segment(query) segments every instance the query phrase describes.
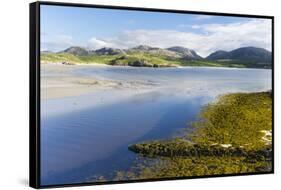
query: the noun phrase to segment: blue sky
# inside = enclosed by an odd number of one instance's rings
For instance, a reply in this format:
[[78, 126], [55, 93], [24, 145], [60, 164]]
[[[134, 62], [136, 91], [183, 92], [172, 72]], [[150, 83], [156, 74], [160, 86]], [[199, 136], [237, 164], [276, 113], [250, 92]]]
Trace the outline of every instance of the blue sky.
[[82, 46], [91, 49], [97, 49], [102, 47], [129, 48], [134, 46], [143, 44], [165, 48], [176, 45], [179, 45], [196, 50], [201, 55], [205, 56], [211, 52], [220, 49], [229, 50], [243, 46], [258, 46], [270, 50], [271, 31], [270, 20], [235, 17], [182, 14], [178, 14], [136, 11], [105, 9], [85, 8], [45, 5], [41, 5], [41, 43], [42, 50], [59, 51], [72, 46]]

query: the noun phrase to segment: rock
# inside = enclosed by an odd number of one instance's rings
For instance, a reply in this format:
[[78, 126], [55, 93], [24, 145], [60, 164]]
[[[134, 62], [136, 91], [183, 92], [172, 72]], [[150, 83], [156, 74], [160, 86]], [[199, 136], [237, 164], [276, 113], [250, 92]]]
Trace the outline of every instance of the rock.
[[74, 63], [68, 62], [62, 62], [63, 65], [76, 65]]

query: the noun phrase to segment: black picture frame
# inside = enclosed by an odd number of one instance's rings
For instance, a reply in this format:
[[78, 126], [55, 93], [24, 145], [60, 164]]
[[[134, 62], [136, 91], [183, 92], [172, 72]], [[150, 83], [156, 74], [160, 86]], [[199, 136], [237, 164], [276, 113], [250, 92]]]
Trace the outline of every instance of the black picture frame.
[[[29, 58], [30, 62], [29, 65], [30, 70], [29, 81], [29, 130], [29, 187], [38, 188], [66, 187], [111, 184], [129, 183], [140, 182], [147, 182], [158, 181], [175, 180], [186, 179], [205, 178], [252, 175], [267, 174], [274, 174], [274, 97], [274, 16], [255, 15], [227, 13], [209, 12], [180, 10], [160, 9], [152, 8], [130, 7], [120, 6], [98, 5], [89, 4], [71, 3], [54, 2], [40, 1], [40, 2], [29, 3], [29, 37], [30, 41]], [[179, 177], [159, 179], [145, 179], [141, 180], [119, 181], [98, 182], [88, 183], [65, 184], [61, 185], [41, 185], [40, 182], [40, 114], [40, 6], [43, 5], [63, 6], [72, 7], [102, 8], [108, 9], [129, 10], [155, 12], [176, 13], [206, 15], [214, 15], [225, 16], [242, 17], [253, 18], [270, 19], [272, 26], [272, 70], [272, 102], [273, 100], [272, 109], [272, 170], [267, 172], [253, 173], [228, 174], [220, 175], [195, 176], [191, 177]]]

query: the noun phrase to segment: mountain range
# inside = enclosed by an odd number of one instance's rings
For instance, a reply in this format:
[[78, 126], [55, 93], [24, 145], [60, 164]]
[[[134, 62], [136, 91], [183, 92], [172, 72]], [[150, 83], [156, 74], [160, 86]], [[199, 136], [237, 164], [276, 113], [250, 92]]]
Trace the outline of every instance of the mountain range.
[[[101, 55], [111, 55], [124, 54], [137, 51], [149, 53], [158, 55], [162, 55], [170, 57], [181, 58], [188, 60], [200, 60], [204, 58], [197, 54], [194, 50], [180, 46], [175, 46], [164, 49], [155, 47], [151, 47], [146, 45], [141, 45], [125, 50], [122, 49], [112, 48], [105, 47], [100, 49], [94, 50], [88, 50], [85, 48], [74, 46], [66, 49], [60, 52], [68, 53], [81, 56], [86, 55], [96, 54]], [[220, 50], [210, 54], [210, 55], [205, 58], [207, 60], [219, 60], [223, 59], [242, 60], [253, 60], [259, 62], [263, 62], [270, 63], [272, 58], [271, 52], [267, 51], [266, 49], [254, 47], [240, 47], [242, 48], [235, 49], [231, 51], [226, 51]]]
[[206, 57], [207, 60], [216, 60], [227, 59], [234, 60], [232, 59], [239, 60], [250, 61], [267, 63], [271, 63], [272, 61], [272, 53], [262, 48], [252, 47], [242, 47], [228, 52], [220, 50], [213, 53]]
[[[144, 45], [140, 45], [132, 48], [122, 49], [105, 47], [95, 50], [91, 50], [77, 46], [70, 47], [62, 51], [56, 53], [42, 52], [44, 58], [52, 59], [52, 54], [61, 55], [72, 55], [71, 61], [77, 62], [85, 60], [101, 60], [105, 63], [103, 58], [107, 57], [108, 62], [105, 64], [119, 65], [144, 66], [168, 65], [195, 66], [214, 66], [237, 67], [266, 68], [271, 68], [272, 60], [272, 53], [266, 49], [255, 47], [243, 47], [229, 51], [220, 50], [212, 53], [204, 58], [193, 50], [182, 46], [175, 46], [167, 48], [161, 48]], [[71, 58], [65, 58], [66, 60]]]
[[88, 50], [84, 48], [78, 46], [74, 46], [66, 49], [58, 53], [69, 53], [75, 55], [81, 56], [88, 55], [112, 55], [123, 54], [140, 52], [153, 54], [156, 55], [165, 56], [173, 58], [182, 58], [188, 60], [195, 60], [202, 59], [202, 57], [198, 55], [195, 51], [184, 47], [179, 46], [175, 46], [168, 48], [164, 49], [162, 48], [152, 47], [145, 45], [140, 45], [135, 47], [127, 49], [121, 49], [104, 47], [96, 50]]

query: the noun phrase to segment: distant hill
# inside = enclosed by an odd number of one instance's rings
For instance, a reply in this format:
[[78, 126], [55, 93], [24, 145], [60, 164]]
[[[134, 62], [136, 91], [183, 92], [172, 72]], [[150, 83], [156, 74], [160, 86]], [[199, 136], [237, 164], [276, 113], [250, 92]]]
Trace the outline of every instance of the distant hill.
[[210, 54], [210, 55], [205, 58], [208, 60], [215, 60], [224, 59], [228, 59], [229, 57], [229, 52], [221, 50], [214, 52]]
[[110, 48], [104, 47], [105, 48], [98, 49], [94, 51], [90, 51], [93, 53], [100, 55], [112, 55], [125, 54], [125, 52], [123, 50], [114, 48]]
[[98, 55], [115, 55], [121, 54], [142, 53], [147, 53], [160, 56], [166, 56], [172, 58], [181, 58], [185, 60], [197, 60], [202, 59], [202, 57], [198, 55], [195, 51], [184, 47], [178, 46], [171, 47], [166, 49], [148, 46], [146, 45], [140, 45], [135, 47], [123, 50], [121, 49], [114, 48], [110, 48], [106, 47], [94, 50], [88, 50], [85, 48], [76, 46], [70, 47], [58, 53], [69, 53], [75, 55], [81, 56], [97, 54]]
[[266, 49], [254, 47], [240, 47], [242, 48], [235, 49], [231, 51], [227, 52], [228, 51], [217, 51], [213, 53], [206, 57], [206, 60], [217, 61], [241, 63], [246, 64], [246, 63], [250, 64], [255, 65], [271, 66], [272, 60], [272, 53], [266, 50]]
[[160, 48], [153, 47], [146, 45], [141, 45], [128, 49], [130, 50], [145, 51], [159, 50]]
[[74, 47], [70, 47], [60, 52], [63, 53], [69, 53], [75, 55], [80, 55], [78, 56], [84, 55], [88, 55], [89, 53], [89, 51], [84, 48], [76, 46], [72, 46]]
[[181, 56], [180, 54], [176, 52], [170, 51], [169, 50], [156, 47], [153, 47], [145, 45], [140, 45], [135, 47], [127, 49], [126, 52], [129, 53], [145, 53], [158, 56], [165, 56], [171, 58], [181, 58]]
[[181, 53], [181, 57], [186, 60], [198, 60], [202, 59], [202, 57], [198, 55], [195, 51], [181, 46], [172, 46], [174, 47], [167, 48], [167, 50], [179, 53], [180, 55]]
[[99, 55], [111, 55], [124, 54], [125, 52], [123, 50], [114, 48], [108, 48], [106, 47], [95, 50], [89, 50], [85, 48], [77, 46], [73, 46], [57, 53], [67, 53], [78, 56], [83, 56], [96, 54]]
[[202, 59], [202, 57], [198, 55], [195, 51], [181, 46], [176, 46], [164, 49], [163, 48], [153, 47], [145, 45], [141, 45], [134, 47], [127, 50], [127, 52], [145, 52], [151, 54], [162, 56], [166, 56], [170, 58], [178, 58], [186, 60], [198, 60]]

